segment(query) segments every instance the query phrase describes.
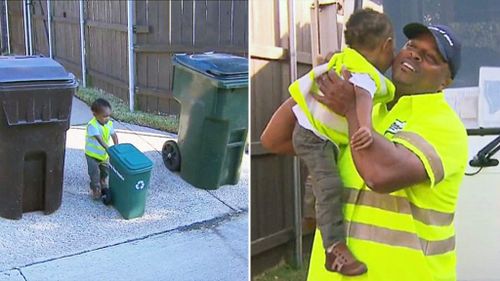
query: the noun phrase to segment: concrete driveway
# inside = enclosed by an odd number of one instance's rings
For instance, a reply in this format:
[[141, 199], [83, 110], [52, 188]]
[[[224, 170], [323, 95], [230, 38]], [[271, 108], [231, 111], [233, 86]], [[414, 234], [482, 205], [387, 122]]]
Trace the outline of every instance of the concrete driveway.
[[165, 168], [161, 156], [161, 147], [166, 140], [176, 139], [176, 135], [120, 122], [114, 122], [120, 142], [132, 143], [154, 162], [144, 217], [125, 221], [116, 210], [91, 199], [88, 194], [88, 183], [84, 150], [85, 123], [91, 118], [90, 109], [76, 98], [73, 104], [72, 125], [67, 134], [63, 198], [61, 208], [53, 214], [47, 216], [40, 212], [26, 213], [20, 221], [0, 219], [0, 280], [202, 280], [248, 280], [248, 208], [249, 156], [244, 155], [240, 183], [234, 186], [224, 186], [214, 192], [195, 188], [182, 180], [178, 174], [172, 173]]

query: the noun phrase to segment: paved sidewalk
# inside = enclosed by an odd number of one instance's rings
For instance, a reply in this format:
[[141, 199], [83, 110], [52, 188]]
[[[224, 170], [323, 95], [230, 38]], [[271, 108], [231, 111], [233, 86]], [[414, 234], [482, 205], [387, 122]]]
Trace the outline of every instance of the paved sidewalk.
[[[154, 163], [145, 213], [143, 217], [131, 220], [124, 220], [117, 211], [89, 198], [86, 165], [84, 158], [84, 144], [85, 124], [91, 117], [89, 107], [75, 98], [72, 112], [72, 126], [67, 134], [63, 200], [61, 208], [53, 214], [46, 216], [40, 212], [26, 213], [20, 221], [0, 219], [0, 280], [55, 280], [53, 276], [65, 276], [62, 280], [125, 280], [121, 278], [114, 279], [113, 275], [103, 275], [107, 270], [129, 272], [127, 280], [149, 280], [142, 276], [129, 274], [137, 270], [144, 274], [149, 270], [157, 276], [153, 280], [246, 280], [248, 267], [248, 204], [249, 156], [244, 155], [240, 182], [234, 186], [224, 186], [214, 192], [195, 188], [183, 181], [178, 174], [172, 173], [165, 168], [161, 156], [162, 144], [169, 139], [175, 139], [176, 135], [125, 123], [114, 122], [121, 143], [126, 142], [132, 143], [148, 156]], [[135, 267], [130, 263], [140, 256], [145, 260], [138, 263], [142, 267]], [[94, 275], [84, 268], [99, 268], [100, 275]], [[199, 230], [191, 230], [192, 225], [204, 227]], [[215, 239], [220, 231], [225, 239]], [[180, 264], [181, 259], [187, 259], [189, 263]], [[228, 266], [217, 267], [212, 262]], [[144, 247], [144, 254], [139, 254]], [[160, 277], [166, 273], [165, 279]], [[163, 267], [170, 270], [162, 271]], [[229, 275], [224, 275], [225, 269]], [[178, 278], [172, 278], [176, 273]]]
[[80, 280], [92, 281], [111, 280], [121, 281], [126, 280], [150, 281], [167, 280], [190, 280], [194, 281], [207, 280], [247, 280], [248, 276], [247, 267], [248, 257], [242, 254], [248, 252], [247, 239], [242, 233], [247, 232], [247, 213], [229, 217], [203, 225], [194, 225], [192, 230], [175, 231], [156, 235], [146, 238], [49, 261], [27, 266], [22, 268], [0, 273], [0, 281], [22, 281], [49, 280], [53, 281]]

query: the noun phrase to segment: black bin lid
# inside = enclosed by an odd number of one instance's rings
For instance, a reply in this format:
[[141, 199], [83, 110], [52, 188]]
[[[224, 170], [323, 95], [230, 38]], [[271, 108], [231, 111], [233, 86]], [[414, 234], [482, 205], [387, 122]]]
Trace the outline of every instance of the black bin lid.
[[65, 70], [64, 67], [54, 60], [50, 58], [35, 56], [0, 56], [0, 83], [28, 82], [33, 81], [55, 81], [70, 80], [75, 79], [73, 75]]

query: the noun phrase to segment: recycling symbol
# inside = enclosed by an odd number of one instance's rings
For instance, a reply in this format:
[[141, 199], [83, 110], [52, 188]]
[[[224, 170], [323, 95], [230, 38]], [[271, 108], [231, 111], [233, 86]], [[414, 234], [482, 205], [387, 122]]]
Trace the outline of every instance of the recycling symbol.
[[135, 186], [135, 187], [137, 190], [141, 190], [143, 189], [145, 185], [143, 180], [141, 180], [137, 182]]

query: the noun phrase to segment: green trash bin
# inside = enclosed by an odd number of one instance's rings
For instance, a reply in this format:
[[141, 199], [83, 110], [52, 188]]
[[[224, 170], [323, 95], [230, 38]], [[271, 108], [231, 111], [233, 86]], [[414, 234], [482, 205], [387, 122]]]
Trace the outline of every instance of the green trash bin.
[[109, 148], [110, 164], [109, 190], [103, 190], [103, 202], [110, 203], [116, 208], [125, 219], [129, 219], [139, 217], [144, 214], [147, 192], [149, 184], [151, 171], [153, 166], [153, 162], [133, 145], [128, 143], [113, 145]]
[[213, 53], [187, 55], [187, 54], [174, 55], [173, 60], [174, 69], [173, 94], [181, 106], [178, 135], [178, 142], [168, 141], [164, 144], [162, 153], [165, 165], [171, 171], [180, 171], [181, 178], [196, 187], [206, 189], [216, 189], [220, 186], [228, 184], [233, 185], [239, 181], [241, 163], [246, 141], [248, 128], [248, 59], [227, 54]]

